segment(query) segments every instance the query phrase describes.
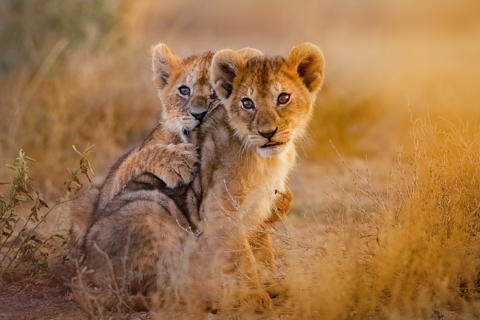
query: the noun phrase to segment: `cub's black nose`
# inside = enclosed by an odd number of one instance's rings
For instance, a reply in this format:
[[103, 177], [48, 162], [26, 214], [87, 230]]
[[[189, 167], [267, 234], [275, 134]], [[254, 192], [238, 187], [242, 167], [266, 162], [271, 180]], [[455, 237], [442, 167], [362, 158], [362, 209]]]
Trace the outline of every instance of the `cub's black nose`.
[[204, 118], [207, 113], [208, 112], [196, 113], [191, 112], [192, 116], [194, 116], [195, 119], [200, 121], [201, 122], [203, 118]]
[[260, 135], [270, 140], [275, 134], [277, 132], [278, 128], [277, 126], [274, 131], [266, 132], [258, 131]]

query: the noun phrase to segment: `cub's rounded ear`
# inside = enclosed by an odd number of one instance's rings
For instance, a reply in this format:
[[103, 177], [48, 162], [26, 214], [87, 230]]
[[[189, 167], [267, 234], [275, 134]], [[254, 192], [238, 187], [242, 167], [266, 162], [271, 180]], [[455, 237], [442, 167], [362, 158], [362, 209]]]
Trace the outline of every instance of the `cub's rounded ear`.
[[156, 85], [160, 90], [165, 88], [168, 82], [169, 77], [171, 76], [174, 70], [181, 68], [182, 59], [170, 51], [166, 44], [160, 43], [153, 50], [152, 61], [153, 79]]
[[238, 73], [239, 69], [245, 65], [245, 62], [241, 55], [235, 51], [230, 49], [226, 49], [218, 52], [214, 55], [211, 65], [211, 83], [218, 96], [223, 99], [228, 99], [232, 93], [233, 87], [233, 83], [234, 79]]
[[254, 57], [263, 56], [263, 53], [260, 51], [256, 49], [247, 47], [248, 48], [243, 48], [239, 50], [237, 50], [237, 54], [238, 53], [241, 55], [244, 60], [248, 60]]
[[310, 92], [316, 93], [320, 88], [324, 78], [324, 57], [320, 49], [316, 46], [310, 43], [304, 43], [298, 46], [293, 47], [287, 59], [287, 66], [297, 72]]

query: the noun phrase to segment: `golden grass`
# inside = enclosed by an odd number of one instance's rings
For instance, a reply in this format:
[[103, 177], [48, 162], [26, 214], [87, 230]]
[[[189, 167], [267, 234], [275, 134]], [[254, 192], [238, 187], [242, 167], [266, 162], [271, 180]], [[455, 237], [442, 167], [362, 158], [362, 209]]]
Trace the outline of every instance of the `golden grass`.
[[[480, 45], [475, 41], [480, 25], [473, 14], [479, 5], [472, 2], [462, 2], [454, 5], [441, 1], [434, 9], [427, 4], [417, 5], [411, 2], [379, 5], [369, 2], [360, 8], [355, 3], [344, 9], [333, 4], [321, 3], [305, 4], [308, 14], [295, 15], [295, 3], [286, 2], [277, 7], [268, 1], [259, 4], [255, 11], [239, 2], [218, 3], [213, 7], [194, 2], [142, 1], [142, 5], [128, 1], [110, 2], [94, 1], [65, 3], [61, 1], [4, 1], [0, 7], [0, 14], [4, 22], [0, 29], [0, 44], [4, 49], [0, 54], [0, 111], [6, 121], [0, 121], [0, 161], [6, 163], [16, 155], [20, 147], [39, 162], [38, 179], [47, 189], [47, 197], [57, 195], [61, 190], [55, 187], [59, 182], [56, 178], [73, 159], [68, 151], [71, 145], [84, 146], [94, 142], [99, 148], [93, 157], [100, 178], [104, 177], [110, 165], [131, 145], [141, 140], [157, 122], [160, 107], [151, 78], [149, 51], [152, 45], [164, 40], [180, 56], [227, 47], [255, 46], [267, 53], [285, 55], [292, 46], [304, 41], [314, 42], [323, 49], [327, 60], [326, 82], [319, 96], [317, 112], [311, 126], [311, 142], [306, 152], [312, 160], [322, 160], [335, 154], [329, 144], [330, 139], [343, 154], [376, 156], [387, 147], [392, 152], [397, 145], [405, 143], [404, 135], [409, 118], [405, 96], [409, 98], [413, 113], [418, 117], [426, 116], [427, 107], [432, 117], [478, 119], [480, 114], [478, 84], [480, 72], [476, 57], [480, 54]], [[382, 16], [386, 27], [370, 25], [371, 20]], [[359, 32], [347, 33], [339, 17], [349, 20], [348, 27]], [[8, 178], [5, 169], [0, 167], [0, 180]], [[460, 18], [463, 22], [462, 26], [452, 27]], [[373, 32], [377, 26], [382, 32]]]
[[453, 311], [463, 318], [478, 317], [479, 268], [480, 264], [478, 234], [480, 210], [480, 168], [478, 161], [480, 154], [480, 132], [477, 128], [471, 133], [464, 127], [452, 129], [452, 134], [440, 131], [428, 121], [417, 121], [412, 131], [415, 154], [409, 157], [401, 151], [398, 156], [398, 164], [392, 169], [390, 182], [386, 188], [376, 188], [368, 175], [362, 175], [350, 169], [355, 185], [354, 191], [348, 194], [350, 199], [341, 212], [331, 212], [330, 224], [314, 226], [315, 233], [305, 232], [304, 237], [292, 237], [295, 233], [287, 228], [280, 236], [288, 249], [284, 251], [288, 271], [285, 279], [291, 288], [291, 296], [282, 310], [302, 318], [344, 319], [354, 316], [361, 319], [372, 318], [421, 319]]
[[[376, 160], [395, 159], [395, 148], [404, 145], [390, 176], [384, 174], [376, 184], [366, 173], [350, 172], [355, 183], [343, 186], [346, 193], [337, 204], [327, 203], [331, 208], [297, 231], [289, 224], [298, 217], [287, 218], [286, 227], [278, 230], [280, 265], [290, 295], [272, 311], [295, 318], [405, 318], [427, 318], [452, 312], [464, 318], [478, 317], [478, 249], [477, 240], [479, 207], [480, 97], [477, 86], [480, 81], [477, 4], [473, 2], [402, 3], [380, 4], [371, 2], [343, 6], [332, 3], [302, 3], [302, 14], [294, 2], [263, 2], [253, 9], [240, 2], [216, 3], [214, 7], [194, 2], [145, 1], [139, 2], [73, 1], [5, 1], [0, 4], [0, 114], [0, 162], [11, 163], [21, 149], [38, 162], [30, 164], [36, 180], [29, 183], [45, 192], [45, 200], [56, 199], [61, 193], [66, 168], [79, 160], [70, 145], [97, 144], [92, 159], [100, 182], [116, 158], [127, 150], [130, 145], [141, 140], [156, 123], [160, 106], [151, 79], [149, 47], [162, 40], [182, 56], [225, 47], [254, 46], [265, 52], [285, 55], [292, 46], [305, 41], [315, 42], [323, 49], [327, 59], [326, 82], [317, 102], [318, 108], [310, 129], [312, 143], [305, 148], [309, 161], [319, 166], [341, 167], [329, 140], [347, 160], [369, 153], [374, 177], [379, 169]], [[408, 104], [415, 118], [427, 118], [413, 125], [412, 137], [406, 133], [411, 129]], [[10, 169], [0, 166], [0, 183], [9, 181]], [[27, 219], [31, 212], [27, 208], [17, 213]], [[469, 120], [469, 127], [457, 119]], [[347, 167], [336, 171], [348, 174]], [[318, 190], [318, 197], [327, 197]], [[0, 186], [5, 194], [8, 187]]]
[[[1, 136], [0, 141], [2, 162], [6, 163], [22, 148], [42, 165], [37, 171], [37, 177], [48, 197], [58, 195], [61, 189], [56, 187], [62, 183], [59, 179], [65, 171], [66, 164], [74, 162], [74, 154], [67, 152], [72, 144], [83, 146], [100, 140], [101, 150], [95, 162], [99, 164], [104, 172], [112, 160], [111, 155], [116, 156], [154, 126], [157, 121], [158, 100], [148, 78], [137, 77], [139, 69], [149, 70], [148, 60], [139, 66], [138, 62], [124, 63], [132, 60], [132, 55], [147, 56], [145, 52], [138, 52], [122, 34], [122, 12], [124, 4], [115, 4], [102, 1], [64, 3], [60, 0], [44, 3], [40, 1], [8, 2], [2, 4], [2, 15], [6, 18], [2, 34], [7, 50], [3, 51], [0, 58], [6, 66], [0, 81], [0, 109], [4, 120], [0, 126]], [[0, 176], [4, 181], [7, 176], [5, 169], [1, 167]], [[16, 41], [9, 41], [9, 37], [15, 37]], [[72, 25], [72, 19], [78, 22]]]

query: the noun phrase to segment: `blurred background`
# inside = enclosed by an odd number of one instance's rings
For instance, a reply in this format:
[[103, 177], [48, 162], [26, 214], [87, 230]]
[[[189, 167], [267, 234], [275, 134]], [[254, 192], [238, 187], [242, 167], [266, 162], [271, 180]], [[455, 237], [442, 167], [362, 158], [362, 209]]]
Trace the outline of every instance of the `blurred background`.
[[[5, 164], [12, 164], [20, 149], [37, 161], [31, 165], [32, 184], [45, 191], [48, 199], [58, 196], [68, 175], [65, 167], [77, 167], [78, 157], [71, 146], [84, 150], [88, 143], [95, 145], [91, 160], [96, 176], [95, 181], [101, 184], [113, 162], [133, 145], [141, 141], [156, 124], [161, 106], [152, 82], [150, 51], [153, 45], [163, 41], [180, 57], [225, 48], [255, 47], [266, 53], [286, 56], [292, 47], [303, 42], [312, 42], [323, 50], [327, 64], [324, 86], [318, 96], [315, 117], [310, 126], [310, 142], [302, 146], [300, 164], [290, 177], [295, 197], [292, 213], [319, 212], [329, 197], [321, 192], [338, 192], [326, 177], [341, 182], [350, 180], [331, 143], [353, 168], [362, 168], [367, 154], [375, 180], [380, 184], [389, 179], [389, 170], [396, 160], [396, 152], [402, 146], [408, 153], [413, 147], [409, 133], [411, 119], [430, 117], [430, 122], [438, 124], [438, 130], [445, 130], [462, 122], [470, 127], [478, 126], [480, 115], [480, 2], [476, 1], [148, 1], [0, 1], [0, 174], [0, 182], [8, 181], [11, 174]], [[1, 186], [0, 193], [6, 193], [8, 186]]]

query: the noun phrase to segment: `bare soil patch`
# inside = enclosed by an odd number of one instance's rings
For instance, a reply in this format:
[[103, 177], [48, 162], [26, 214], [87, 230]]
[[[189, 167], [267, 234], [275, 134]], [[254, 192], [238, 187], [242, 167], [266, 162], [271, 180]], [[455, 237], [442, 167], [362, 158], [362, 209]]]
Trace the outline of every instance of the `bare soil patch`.
[[0, 319], [84, 319], [88, 319], [87, 315], [82, 311], [72, 297], [70, 290], [58, 276], [48, 277], [41, 279], [34, 277], [26, 277], [12, 276], [6, 279], [6, 284], [0, 292]]

